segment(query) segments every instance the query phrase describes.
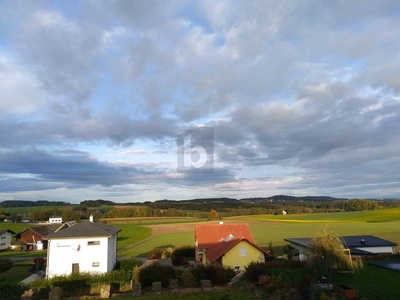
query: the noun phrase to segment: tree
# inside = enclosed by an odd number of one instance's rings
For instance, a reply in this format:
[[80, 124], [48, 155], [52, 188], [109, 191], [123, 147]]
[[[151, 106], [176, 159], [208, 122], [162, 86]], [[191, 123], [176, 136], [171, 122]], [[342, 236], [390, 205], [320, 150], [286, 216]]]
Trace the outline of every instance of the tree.
[[0, 259], [0, 273], [2, 273], [8, 271], [13, 265], [13, 261], [10, 259]]
[[209, 219], [218, 219], [218, 212], [216, 210], [212, 209], [211, 208], [209, 215]]
[[307, 255], [307, 265], [309, 269], [319, 276], [326, 276], [328, 281], [331, 282], [333, 275], [335, 271], [350, 271], [354, 272], [362, 268], [362, 261], [357, 258], [353, 260], [349, 252], [346, 254], [342, 241], [339, 236], [334, 233], [328, 225], [326, 225], [313, 236]]

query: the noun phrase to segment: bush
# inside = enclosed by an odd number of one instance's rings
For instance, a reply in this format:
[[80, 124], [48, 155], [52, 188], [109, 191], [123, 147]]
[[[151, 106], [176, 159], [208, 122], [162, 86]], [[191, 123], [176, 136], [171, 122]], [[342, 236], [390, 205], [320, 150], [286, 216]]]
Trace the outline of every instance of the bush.
[[2, 273], [8, 271], [13, 265], [13, 261], [10, 259], [0, 259], [0, 273]]
[[160, 248], [156, 248], [152, 250], [148, 253], [148, 259], [161, 259], [162, 257], [162, 255], [164, 251], [165, 250]]
[[2, 282], [1, 284], [0, 282], [0, 299], [6, 300], [9, 299], [20, 299], [20, 298], [23, 293], [27, 288], [27, 287], [17, 283], [6, 282]]
[[254, 262], [252, 262], [245, 268], [246, 272], [244, 275], [244, 279], [246, 279], [246, 280], [254, 283], [258, 281], [258, 278], [262, 275], [267, 275], [267, 270], [268, 268], [266, 263]]
[[117, 262], [115, 269], [119, 269], [124, 270], [128, 272], [132, 272], [135, 267], [140, 265], [141, 263], [141, 261], [134, 258], [129, 258], [127, 259], [123, 259]]
[[49, 281], [52, 288], [56, 287], [60, 287], [63, 291], [63, 296], [79, 296], [86, 295], [90, 293], [90, 286], [91, 276], [87, 273], [73, 273], [67, 276], [56, 276], [50, 279]]
[[193, 246], [183, 246], [175, 248], [173, 253], [175, 257], [183, 257], [190, 258], [195, 257], [195, 247]]
[[231, 267], [225, 267], [210, 265], [206, 266], [202, 265], [197, 266], [189, 270], [193, 277], [196, 286], [200, 286], [201, 280], [208, 279], [214, 284], [225, 284], [229, 283], [232, 278], [237, 274]]
[[136, 280], [141, 283], [143, 288], [152, 285], [152, 282], [161, 281], [163, 287], [168, 287], [170, 279], [176, 279], [174, 268], [171, 266], [165, 266], [158, 263], [153, 263], [152, 265], [142, 268], [143, 267], [138, 268], [135, 272], [137, 277]]
[[180, 286], [184, 288], [191, 288], [195, 287], [199, 285], [196, 281], [194, 276], [191, 270], [184, 270], [186, 271], [178, 270], [181, 271], [177, 273], [178, 281]]
[[181, 257], [176, 257], [172, 259], [173, 266], [174, 265], [176, 266], [189, 265], [189, 261], [185, 258]]

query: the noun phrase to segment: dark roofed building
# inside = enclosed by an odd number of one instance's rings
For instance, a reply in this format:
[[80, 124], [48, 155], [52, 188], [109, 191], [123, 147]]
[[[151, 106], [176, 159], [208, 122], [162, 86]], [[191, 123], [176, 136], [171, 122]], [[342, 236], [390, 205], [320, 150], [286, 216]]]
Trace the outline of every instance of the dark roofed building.
[[[357, 236], [345, 236], [339, 237], [342, 241], [344, 249], [350, 249], [350, 253], [353, 255], [368, 255], [391, 254], [395, 254], [395, 249], [396, 243], [374, 236], [370, 235], [359, 235]], [[299, 259], [302, 261], [306, 260], [306, 254], [311, 243], [312, 238], [285, 238], [284, 240], [290, 243], [292, 247], [293, 247], [299, 251]]]
[[44, 237], [49, 243], [47, 254], [47, 267], [46, 274], [48, 278], [58, 275], [68, 275], [76, 272], [101, 273], [110, 272], [114, 267], [117, 260], [117, 235], [121, 229], [107, 224], [94, 222], [92, 216], [89, 222], [85, 222], [64, 224], [59, 230]]
[[27, 228], [20, 232], [16, 235], [16, 239], [17, 241], [21, 241], [27, 244], [28, 250], [38, 250], [47, 249], [47, 241], [45, 241], [43, 237], [47, 235], [56, 231], [58, 227], [59, 226], [55, 225], [50, 224], [52, 225], [48, 225], [36, 226]]

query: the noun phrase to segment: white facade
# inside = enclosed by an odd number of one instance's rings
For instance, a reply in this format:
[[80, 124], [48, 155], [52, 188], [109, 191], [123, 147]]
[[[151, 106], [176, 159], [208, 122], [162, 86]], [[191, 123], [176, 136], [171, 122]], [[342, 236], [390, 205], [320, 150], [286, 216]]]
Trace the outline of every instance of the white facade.
[[117, 253], [117, 235], [113, 235], [110, 237], [94, 237], [59, 239], [48, 239], [47, 262], [47, 273], [48, 278], [58, 275], [68, 275], [73, 272], [87, 272], [91, 274], [110, 272], [114, 267], [116, 263]]
[[49, 223], [54, 224], [61, 224], [62, 222], [62, 217], [50, 217], [49, 219]]
[[12, 234], [9, 230], [5, 231], [1, 234], [0, 235], [0, 250], [4, 250], [10, 247], [12, 239]]

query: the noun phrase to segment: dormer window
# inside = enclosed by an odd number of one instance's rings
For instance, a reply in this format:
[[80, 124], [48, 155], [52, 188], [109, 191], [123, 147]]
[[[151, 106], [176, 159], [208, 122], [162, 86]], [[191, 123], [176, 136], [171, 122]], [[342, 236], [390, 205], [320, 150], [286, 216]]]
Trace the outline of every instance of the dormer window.
[[225, 242], [228, 242], [232, 240], [235, 236], [234, 234], [228, 234], [230, 235], [226, 237], [222, 240]]

